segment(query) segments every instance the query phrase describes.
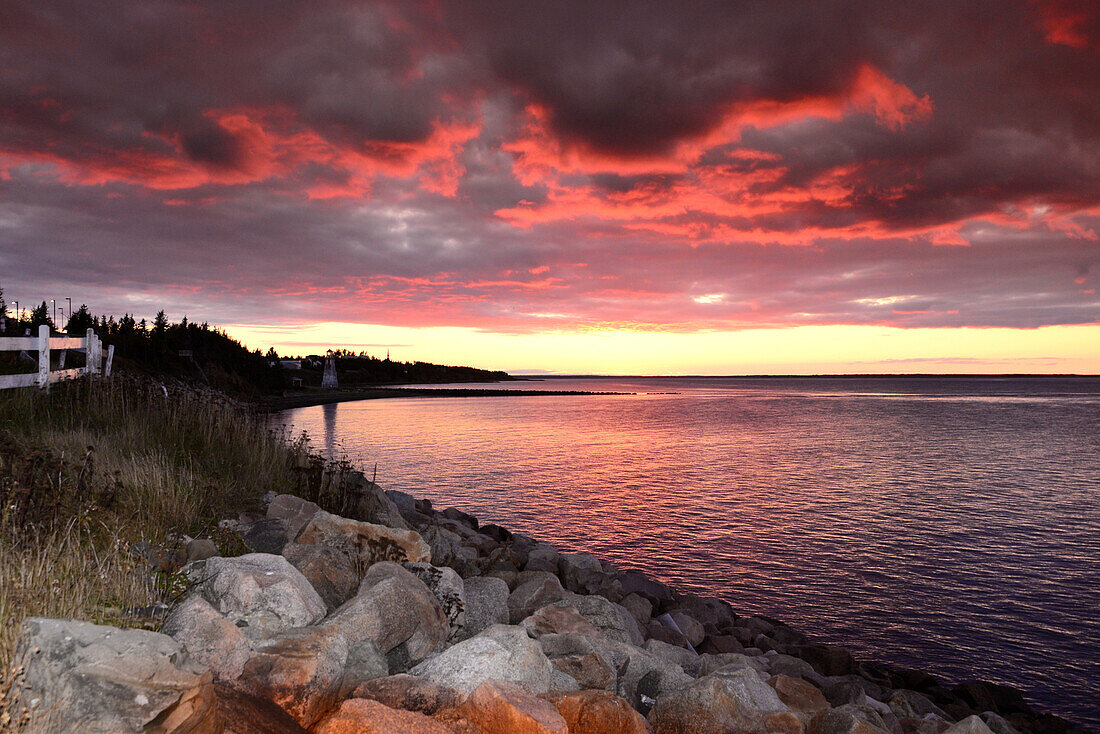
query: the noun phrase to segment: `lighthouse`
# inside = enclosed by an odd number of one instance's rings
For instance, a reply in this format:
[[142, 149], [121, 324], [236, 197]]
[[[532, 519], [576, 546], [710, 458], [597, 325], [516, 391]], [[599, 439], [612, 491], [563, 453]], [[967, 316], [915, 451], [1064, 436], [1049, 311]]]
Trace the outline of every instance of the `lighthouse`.
[[321, 385], [321, 389], [337, 389], [338, 386], [335, 363], [335, 356], [332, 350], [327, 350], [326, 355], [324, 369]]

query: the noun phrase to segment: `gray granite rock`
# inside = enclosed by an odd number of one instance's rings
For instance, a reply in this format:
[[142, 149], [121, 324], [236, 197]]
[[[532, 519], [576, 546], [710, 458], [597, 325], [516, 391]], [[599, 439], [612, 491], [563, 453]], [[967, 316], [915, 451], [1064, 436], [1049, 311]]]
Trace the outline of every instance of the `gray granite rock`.
[[301, 529], [321, 508], [316, 503], [288, 494], [282, 494], [273, 498], [267, 509], [267, 517], [282, 520], [285, 525], [288, 538], [293, 541]]
[[500, 578], [475, 576], [464, 579], [464, 591], [466, 603], [465, 614], [465, 623], [455, 636], [456, 641], [468, 639], [495, 624], [506, 624], [510, 621], [508, 604], [509, 590], [506, 582]]
[[210, 668], [218, 679], [233, 680], [239, 677], [250, 655], [249, 641], [240, 628], [216, 610], [204, 599], [197, 595], [192, 595], [175, 606], [163, 623], [161, 631], [183, 645], [193, 659]]
[[386, 657], [392, 672], [401, 672], [441, 648], [451, 632], [440, 603], [421, 580], [398, 564], [389, 562], [381, 562], [371, 566], [364, 578], [357, 595], [338, 609], [323, 622], [324, 627], [339, 630], [350, 640], [356, 641], [368, 638], [374, 641]]
[[125, 630], [78, 621], [28, 617], [22, 623], [12, 666], [23, 671], [7, 700], [8, 710], [18, 721], [25, 713], [29, 718], [29, 730], [62, 734], [112, 734], [144, 731], [155, 719], [163, 722], [158, 731], [167, 733], [217, 734], [223, 725], [217, 710], [211, 670], [189, 657], [180, 644], [167, 635], [136, 629]]
[[467, 695], [487, 680], [504, 681], [519, 685], [532, 694], [546, 693], [550, 688], [553, 667], [541, 650], [539, 643], [531, 639], [522, 627], [507, 625], [494, 625], [475, 636], [448, 648], [438, 655], [419, 664], [410, 671], [412, 675], [424, 677], [440, 685], [457, 690], [461, 695]]
[[216, 557], [208, 559], [200, 572], [205, 580], [197, 586], [197, 592], [218, 611], [224, 614], [234, 623], [242, 623], [264, 634], [270, 634], [286, 629], [310, 625], [323, 618], [327, 610], [324, 602], [307, 579], [282, 556], [269, 554], [253, 553], [232, 558]]

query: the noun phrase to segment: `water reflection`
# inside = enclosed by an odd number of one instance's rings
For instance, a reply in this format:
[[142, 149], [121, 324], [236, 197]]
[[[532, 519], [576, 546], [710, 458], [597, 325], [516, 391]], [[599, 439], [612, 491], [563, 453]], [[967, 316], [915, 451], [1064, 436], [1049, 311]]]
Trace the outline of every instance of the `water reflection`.
[[[892, 383], [821, 385], [800, 380], [788, 386], [631, 380], [634, 396], [411, 399], [351, 403], [290, 411], [281, 418], [323, 439], [327, 451], [346, 452], [366, 468], [378, 462], [379, 483], [459, 508], [566, 548], [590, 550], [626, 566], [640, 567], [679, 587], [724, 596], [741, 611], [771, 614], [879, 660], [935, 669], [950, 678], [977, 676], [1028, 688], [1031, 695], [1057, 709], [1100, 722], [1090, 687], [1100, 666], [1100, 651], [1079, 644], [1100, 634], [1100, 622], [1089, 610], [1100, 609], [1100, 499], [1100, 384], [995, 383], [985, 392], [970, 384], [916, 382], [923, 395], [951, 396], [950, 400], [917, 399]], [[620, 390], [607, 380], [567, 389]]]

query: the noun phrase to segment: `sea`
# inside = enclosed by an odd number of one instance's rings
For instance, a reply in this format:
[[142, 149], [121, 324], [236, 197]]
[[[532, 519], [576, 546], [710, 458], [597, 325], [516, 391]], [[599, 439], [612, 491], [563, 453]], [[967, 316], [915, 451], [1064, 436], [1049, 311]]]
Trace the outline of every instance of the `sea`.
[[315, 449], [352, 462], [383, 486], [429, 499], [438, 510], [452, 506], [569, 551], [590, 551], [623, 567], [640, 569], [681, 590], [724, 598], [739, 613], [773, 616], [822, 641], [849, 647], [859, 658], [927, 670], [949, 683], [985, 680], [1014, 686], [1039, 708], [1100, 729], [1100, 377], [551, 378], [491, 385], [507, 390], [570, 390], [623, 394], [381, 399], [307, 407], [274, 414], [274, 425], [296, 436], [305, 431]]

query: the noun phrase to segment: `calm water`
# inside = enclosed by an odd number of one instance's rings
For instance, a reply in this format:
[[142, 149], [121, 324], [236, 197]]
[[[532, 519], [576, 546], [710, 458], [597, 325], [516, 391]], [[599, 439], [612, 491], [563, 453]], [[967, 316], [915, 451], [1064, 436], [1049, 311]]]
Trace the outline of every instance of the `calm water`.
[[869, 659], [928, 669], [952, 681], [978, 678], [1012, 684], [1044, 708], [1100, 727], [1100, 379], [648, 379], [543, 380], [501, 387], [631, 391], [636, 395], [375, 400], [286, 411], [275, 420], [307, 432], [321, 449], [349, 457], [370, 473], [376, 464], [379, 484], [430, 499], [441, 509], [452, 505], [567, 549], [592, 551], [625, 567], [638, 567], [679, 588], [724, 597], [741, 613], [766, 613]]

